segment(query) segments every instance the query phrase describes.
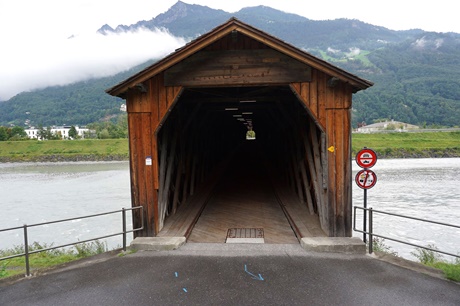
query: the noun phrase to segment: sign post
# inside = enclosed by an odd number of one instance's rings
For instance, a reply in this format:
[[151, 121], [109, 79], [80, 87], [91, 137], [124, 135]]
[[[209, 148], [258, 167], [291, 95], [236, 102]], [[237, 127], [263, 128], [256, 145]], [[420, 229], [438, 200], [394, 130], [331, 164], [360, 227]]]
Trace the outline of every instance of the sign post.
[[377, 156], [374, 150], [365, 147], [357, 153], [355, 160], [359, 167], [364, 168], [358, 172], [355, 177], [355, 181], [358, 186], [364, 190], [364, 196], [363, 198], [365, 211], [363, 215], [363, 240], [365, 244], [367, 239], [366, 240], [367, 220], [367, 190], [371, 188], [376, 184], [377, 180], [377, 176], [373, 171], [368, 169], [375, 165], [377, 161]]

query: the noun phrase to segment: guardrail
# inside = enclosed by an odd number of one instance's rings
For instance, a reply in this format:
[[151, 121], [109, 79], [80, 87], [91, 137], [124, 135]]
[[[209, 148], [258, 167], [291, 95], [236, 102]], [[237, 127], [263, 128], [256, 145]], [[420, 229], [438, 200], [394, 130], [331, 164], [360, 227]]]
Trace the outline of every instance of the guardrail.
[[[126, 251], [126, 234], [142, 230], [144, 229], [144, 214], [142, 206], [138, 206], [127, 209], [123, 208], [119, 210], [101, 213], [79, 217], [64, 219], [53, 221], [40, 223], [29, 225], [25, 224], [21, 226], [3, 229], [0, 229], [0, 232], [3, 232], [23, 229], [24, 245], [24, 253], [17, 254], [0, 258], [0, 261], [20, 257], [25, 256], [26, 272], [26, 276], [30, 276], [30, 271], [29, 256], [32, 254], [70, 246], [106, 238], [122, 235], [122, 240], [123, 250]], [[28, 236], [28, 228], [41, 226], [65, 222], [96, 217], [107, 215], [115, 214], [120, 212], [122, 216], [122, 232], [119, 232], [77, 242], [60, 245], [31, 251], [29, 251]], [[126, 225], [126, 211], [133, 211], [136, 210], [140, 210], [141, 220], [142, 227], [134, 228], [130, 230], [127, 230]]]
[[[373, 229], [374, 217], [374, 213], [378, 213], [388, 215], [419, 221], [434, 224], [460, 229], [460, 226], [451, 224], [434, 221], [413, 217], [403, 215], [379, 210], [375, 210], [372, 208], [367, 208], [355, 206], [354, 208], [353, 223], [353, 230], [357, 232], [362, 233], [369, 236], [368, 243], [369, 254], [373, 254], [373, 238], [377, 237], [420, 248], [431, 251], [455, 257], [460, 259], [460, 255], [451, 253], [436, 249], [411, 243], [390, 237], [374, 233]], [[356, 213], [357, 209], [363, 210], [365, 217], [367, 211], [369, 223], [369, 230], [367, 231], [364, 229], [359, 231], [356, 227]]]

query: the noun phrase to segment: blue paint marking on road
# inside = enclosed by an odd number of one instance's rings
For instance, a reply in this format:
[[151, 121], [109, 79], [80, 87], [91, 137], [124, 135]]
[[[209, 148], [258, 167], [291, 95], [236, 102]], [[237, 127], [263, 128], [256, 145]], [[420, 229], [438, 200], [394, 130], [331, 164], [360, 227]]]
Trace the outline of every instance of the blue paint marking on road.
[[187, 293], [188, 292], [186, 288], [183, 288], [183, 291]]
[[257, 280], [264, 281], [264, 279], [261, 274], [257, 274], [259, 275], [257, 276], [247, 270], [247, 266], [245, 263], [244, 269], [246, 273], [250, 275], [253, 279]]

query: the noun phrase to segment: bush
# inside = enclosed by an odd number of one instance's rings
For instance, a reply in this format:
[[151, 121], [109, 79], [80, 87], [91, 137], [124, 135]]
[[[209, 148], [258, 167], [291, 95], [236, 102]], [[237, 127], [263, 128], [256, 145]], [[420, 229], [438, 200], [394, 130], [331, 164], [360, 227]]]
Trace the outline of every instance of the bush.
[[[373, 238], [373, 245], [372, 245], [374, 253], [375, 252], [380, 252], [395, 256], [398, 256], [398, 253], [392, 250], [391, 247], [386, 245], [385, 243], [385, 239], [376, 237], [377, 238]], [[370, 242], [367, 242], [367, 246], [368, 244]]]
[[[429, 250], [422, 248], [416, 248], [416, 250], [410, 253], [412, 255], [418, 259], [422, 264], [429, 265], [439, 261], [441, 257], [440, 257], [439, 253], [435, 252], [436, 251]], [[437, 250], [437, 246], [430, 244], [426, 246], [432, 249]]]
[[[89, 243], [81, 243], [76, 245], [72, 248], [59, 248], [32, 254], [29, 256], [30, 268], [42, 268], [69, 262], [74, 260], [107, 252], [107, 245], [97, 240]], [[25, 266], [25, 262], [24, 257], [18, 257], [0, 262], [0, 278], [14, 275], [22, 273]], [[19, 245], [9, 249], [0, 250], [0, 258], [24, 253], [24, 245]], [[51, 248], [53, 244], [42, 244], [35, 242], [29, 246], [29, 252]]]
[[87, 243], [83, 243], [75, 245], [74, 248], [75, 248], [77, 253], [76, 252], [77, 257], [82, 258], [91, 256], [107, 252], [107, 247], [104, 243], [97, 240], [92, 242]]
[[[421, 248], [418, 248], [413, 252], [410, 253], [417, 258], [422, 264], [442, 270], [446, 278], [460, 283], [460, 258], [456, 258], [454, 262], [450, 263], [442, 260], [440, 254], [434, 251]], [[434, 250], [437, 250], [436, 246], [430, 244], [427, 247]]]

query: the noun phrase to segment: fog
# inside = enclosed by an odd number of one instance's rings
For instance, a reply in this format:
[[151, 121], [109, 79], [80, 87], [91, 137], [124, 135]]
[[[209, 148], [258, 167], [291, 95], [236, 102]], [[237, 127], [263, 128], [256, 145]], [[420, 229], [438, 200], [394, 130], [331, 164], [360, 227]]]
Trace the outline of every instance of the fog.
[[33, 35], [15, 38], [12, 44], [2, 47], [0, 55], [0, 101], [4, 101], [21, 92], [44, 88], [56, 85], [65, 85], [93, 78], [108, 76], [127, 70], [150, 59], [161, 58], [165, 56], [186, 43], [184, 39], [175, 37], [164, 30], [155, 30], [141, 29], [134, 32], [114, 33], [104, 35], [97, 33], [74, 36], [64, 39], [49, 38], [45, 35]]

